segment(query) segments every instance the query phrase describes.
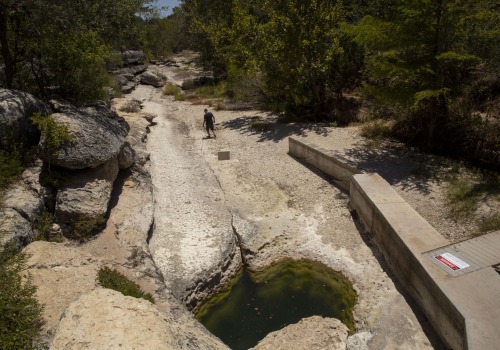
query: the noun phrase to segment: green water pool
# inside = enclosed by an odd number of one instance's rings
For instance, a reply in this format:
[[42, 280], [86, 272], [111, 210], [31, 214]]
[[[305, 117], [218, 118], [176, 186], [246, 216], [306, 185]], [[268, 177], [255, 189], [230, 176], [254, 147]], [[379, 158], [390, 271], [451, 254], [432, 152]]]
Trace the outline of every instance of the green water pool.
[[356, 302], [356, 294], [349, 280], [341, 274], [318, 262], [306, 260], [295, 260], [287, 259], [279, 262], [261, 272], [252, 272], [242, 269], [224, 289], [215, 295], [203, 305], [195, 317], [213, 334], [217, 336], [233, 350], [245, 350], [254, 346], [269, 333], [280, 329], [289, 324], [297, 323], [300, 319], [315, 315], [338, 318], [354, 332], [354, 324], [352, 310]]

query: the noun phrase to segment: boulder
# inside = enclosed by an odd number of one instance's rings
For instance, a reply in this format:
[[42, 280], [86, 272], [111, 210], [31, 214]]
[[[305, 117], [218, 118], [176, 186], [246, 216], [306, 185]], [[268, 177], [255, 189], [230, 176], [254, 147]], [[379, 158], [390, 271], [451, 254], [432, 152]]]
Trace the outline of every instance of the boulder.
[[25, 219], [22, 215], [15, 210], [10, 208], [3, 208], [0, 212], [0, 246], [12, 240], [18, 249], [22, 248], [31, 242], [34, 238], [35, 234], [29, 221]]
[[136, 84], [132, 82], [130, 82], [125, 85], [122, 86], [121, 89], [123, 93], [129, 93], [136, 88]]
[[6, 149], [13, 143], [19, 142], [23, 141], [34, 145], [38, 142], [39, 136], [39, 131], [31, 122], [29, 118], [37, 112], [45, 116], [51, 113], [51, 109], [47, 105], [28, 93], [14, 90], [4, 89], [0, 89], [0, 149]]
[[146, 56], [144, 52], [140, 51], [127, 50], [127, 51], [122, 52], [122, 59], [124, 63], [124, 64], [128, 65], [135, 64], [142, 64], [146, 62]]
[[121, 75], [126, 78], [129, 81], [134, 81], [134, 77], [135, 77], [133, 74], [129, 73], [125, 73]]
[[302, 320], [295, 324], [290, 325], [278, 331], [270, 333], [252, 349], [257, 350], [291, 349], [298, 350], [322, 350], [326, 349], [333, 350], [345, 350], [349, 329], [341, 321], [331, 318], [325, 318], [318, 316], [313, 316]]
[[116, 79], [117, 83], [121, 86], [123, 86], [129, 83], [129, 80], [122, 74], [118, 75], [117, 74]]
[[158, 74], [153, 72], [148, 71], [143, 73], [140, 76], [140, 83], [144, 85], [149, 85], [159, 88], [157, 87], [162, 87], [165, 83], [165, 78]]
[[130, 144], [133, 149], [134, 155], [134, 163], [139, 165], [143, 165], [150, 159], [150, 155], [146, 148], [147, 130], [148, 126], [151, 125], [148, 118], [143, 117], [143, 114], [135, 114], [137, 113], [127, 114], [123, 113], [124, 118], [130, 126], [130, 131], [126, 139]]
[[18, 182], [7, 190], [5, 195], [3, 204], [5, 208], [9, 208], [16, 211], [24, 218], [32, 222], [41, 215], [44, 205], [42, 198], [33, 190], [23, 182]]
[[65, 180], [63, 185], [57, 193], [56, 202], [55, 214], [57, 222], [64, 223], [71, 223], [79, 220], [83, 218], [103, 218], [107, 211], [113, 187], [113, 183], [119, 173], [118, 161], [116, 157], [98, 167], [76, 172], [66, 172], [64, 176]]
[[[66, 126], [70, 134], [74, 137], [56, 153], [41, 152], [41, 158], [46, 161], [54, 165], [68, 169], [74, 169], [95, 168], [117, 157], [125, 145], [125, 138], [129, 129], [128, 124], [114, 112], [109, 109], [106, 105], [100, 104], [95, 105], [78, 109], [68, 110], [62, 113], [56, 113], [51, 116], [57, 124]], [[40, 147], [43, 151], [46, 141], [43, 134], [40, 143]]]
[[115, 74], [130, 75], [134, 76], [134, 77], [139, 74], [146, 71], [148, 67], [146, 66], [148, 65], [136, 65], [138, 66], [125, 67], [118, 70], [114, 72]]
[[124, 146], [122, 150], [118, 156], [118, 164], [120, 169], [126, 169], [130, 167], [134, 164], [135, 160], [135, 152], [134, 150], [128, 141], [126, 141]]
[[48, 210], [48, 211], [53, 212], [55, 207], [55, 192], [49, 187], [41, 183], [42, 182], [42, 173], [46, 171], [46, 167], [41, 159], [37, 159], [33, 164], [25, 169], [22, 175], [22, 180], [25, 186], [35, 193], [37, 197], [36, 201], [40, 200], [43, 204]]
[[125, 350], [144, 349], [168, 350], [173, 349], [198, 349], [202, 350], [217, 349], [228, 349], [218, 339], [186, 329], [182, 325], [176, 324], [176, 320], [159, 310], [156, 306], [145, 300], [127, 296], [109, 289], [98, 288], [93, 291], [81, 297], [66, 309], [57, 330], [51, 346], [51, 350], [82, 349], [121, 349]]
[[59, 243], [52, 243], [40, 241], [36, 241], [27, 246], [23, 251], [28, 257], [26, 264], [27, 272], [31, 275], [33, 284], [37, 287], [37, 298], [44, 306], [44, 314], [45, 328], [50, 331], [55, 330], [65, 309], [82, 295], [91, 291], [97, 287], [96, 279], [99, 270], [102, 265], [101, 260], [75, 247], [69, 247]]

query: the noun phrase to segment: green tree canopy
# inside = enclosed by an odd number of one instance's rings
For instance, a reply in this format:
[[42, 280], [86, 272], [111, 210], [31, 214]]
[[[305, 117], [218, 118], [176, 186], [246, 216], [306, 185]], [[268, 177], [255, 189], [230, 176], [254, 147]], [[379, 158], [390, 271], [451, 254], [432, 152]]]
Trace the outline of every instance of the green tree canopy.
[[102, 86], [108, 82], [104, 63], [111, 58], [111, 51], [121, 49], [139, 47], [142, 17], [152, 10], [148, 7], [152, 0], [125, 0], [121, 1], [105, 0], [0, 0], [0, 37], [1, 59], [5, 67], [5, 72], [2, 82], [2, 86], [34, 92], [44, 97], [55, 91], [67, 98], [80, 102], [101, 97], [103, 93]]
[[494, 10], [494, 2], [487, 0], [470, 2], [465, 0], [397, 0], [394, 14], [385, 18], [366, 16], [356, 25], [346, 26], [347, 31], [353, 35], [355, 41], [365, 48], [365, 67], [366, 79], [363, 91], [380, 103], [400, 106], [401, 115], [405, 117], [414, 116], [419, 124], [416, 128], [421, 131], [419, 135], [430, 150], [437, 145], [449, 128], [445, 125], [459, 110], [471, 112], [473, 107], [467, 96], [471, 87], [481, 74], [492, 74], [498, 76], [498, 66], [494, 62], [498, 63], [499, 32], [500, 14]]

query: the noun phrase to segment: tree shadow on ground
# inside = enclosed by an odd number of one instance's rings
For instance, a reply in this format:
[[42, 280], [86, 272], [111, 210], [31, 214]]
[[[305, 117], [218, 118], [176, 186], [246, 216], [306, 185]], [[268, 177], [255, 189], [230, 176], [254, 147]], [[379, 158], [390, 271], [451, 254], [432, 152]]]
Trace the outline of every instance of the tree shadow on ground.
[[[385, 179], [391, 186], [396, 186], [403, 191], [416, 191], [424, 195], [428, 195], [432, 193], [431, 183], [440, 183], [447, 170], [441, 158], [424, 154], [397, 142], [375, 142], [368, 140], [359, 142], [350, 148], [339, 151], [333, 151], [329, 153], [336, 158], [356, 168], [364, 173], [377, 173]], [[277, 122], [275, 117], [270, 114], [266, 116], [246, 115], [220, 123], [222, 127], [237, 131], [243, 135], [256, 135], [258, 138], [257, 142], [263, 142], [268, 141], [279, 142], [286, 138], [295, 136], [302, 137], [312, 132], [326, 137], [332, 133], [333, 128], [329, 128], [326, 124], [310, 123], [300, 123], [282, 124]]]
[[249, 115], [240, 117], [220, 123], [222, 127], [237, 131], [241, 134], [252, 135], [258, 135], [258, 142], [263, 142], [267, 141], [278, 142], [290, 136], [305, 136], [307, 132], [314, 132], [320, 135], [326, 136], [332, 131], [324, 125], [320, 124], [304, 123], [282, 124], [277, 122], [275, 118], [269, 118], [258, 116], [253, 116]]
[[377, 173], [385, 179], [390, 185], [395, 186], [404, 191], [416, 191], [424, 195], [428, 195], [432, 192], [431, 183], [440, 183], [447, 170], [443, 168], [443, 164], [435, 157], [423, 154], [416, 151], [401, 144], [395, 143], [390, 143], [375, 145], [369, 141], [364, 141], [340, 152], [336, 151], [332, 152], [335, 157], [365, 173]]

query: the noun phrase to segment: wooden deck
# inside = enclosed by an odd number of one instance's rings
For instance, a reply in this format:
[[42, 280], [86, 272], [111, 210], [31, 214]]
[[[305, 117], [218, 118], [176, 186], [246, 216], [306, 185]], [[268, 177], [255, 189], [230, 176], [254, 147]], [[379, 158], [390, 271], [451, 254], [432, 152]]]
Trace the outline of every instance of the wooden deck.
[[457, 277], [475, 271], [486, 268], [500, 265], [500, 230], [489, 234], [446, 246], [423, 253], [426, 256], [438, 266], [453, 276]]

